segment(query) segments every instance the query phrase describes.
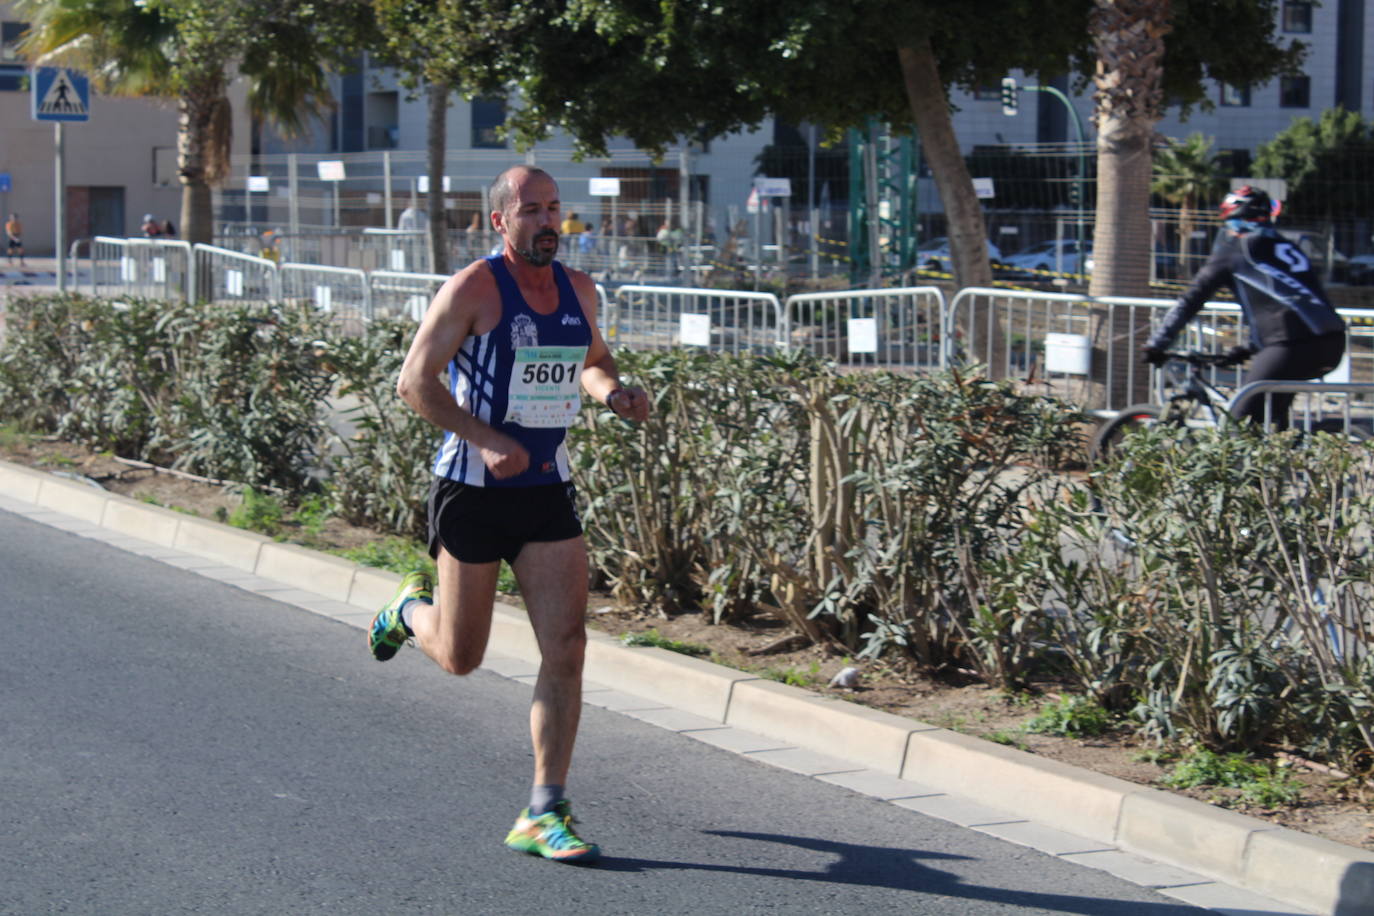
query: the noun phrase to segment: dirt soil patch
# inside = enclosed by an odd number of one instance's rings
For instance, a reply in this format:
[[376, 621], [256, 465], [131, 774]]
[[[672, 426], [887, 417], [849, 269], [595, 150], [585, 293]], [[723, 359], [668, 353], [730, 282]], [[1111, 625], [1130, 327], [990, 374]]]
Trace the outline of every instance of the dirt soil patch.
[[[1074, 766], [1157, 788], [1168, 769], [1159, 749], [1124, 730], [1084, 740], [1029, 732], [1024, 728], [1040, 708], [1059, 699], [1055, 685], [1045, 683], [1034, 695], [1013, 697], [977, 683], [945, 683], [887, 663], [860, 664], [857, 687], [832, 686], [830, 681], [853, 661], [825, 647], [808, 646], [779, 621], [760, 616], [743, 625], [713, 626], [703, 614], [688, 613], [666, 618], [612, 605], [608, 596], [592, 593], [589, 602], [589, 626], [614, 635], [655, 633], [661, 638], [699, 647], [704, 656], [717, 662], [930, 724], [1002, 743]], [[67, 443], [5, 434], [0, 437], [0, 458], [52, 472], [87, 479], [110, 491], [207, 518], [224, 520], [243, 502], [241, 488], [138, 465]], [[1260, 808], [1241, 802], [1238, 790], [1206, 787], [1185, 790], [1165, 789], [1283, 826], [1366, 850], [1374, 850], [1374, 784], [1294, 757], [1282, 757], [1278, 760], [1303, 786], [1299, 803], [1279, 808]], [[351, 548], [381, 539], [385, 536], [331, 519], [309, 539], [315, 548]], [[296, 541], [288, 524], [283, 538]], [[518, 596], [504, 596], [508, 602], [519, 604]]]

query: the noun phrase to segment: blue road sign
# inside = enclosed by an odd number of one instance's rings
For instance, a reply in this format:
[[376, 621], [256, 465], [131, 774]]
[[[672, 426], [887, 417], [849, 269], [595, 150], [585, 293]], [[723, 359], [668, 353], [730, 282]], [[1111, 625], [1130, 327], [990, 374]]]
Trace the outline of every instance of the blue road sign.
[[12, 182], [11, 173], [7, 172], [0, 172], [0, 192], [10, 192], [12, 189]]
[[78, 71], [60, 67], [37, 67], [33, 73], [31, 103], [33, 118], [38, 121], [77, 122], [89, 121], [90, 113], [90, 97], [89, 80]]

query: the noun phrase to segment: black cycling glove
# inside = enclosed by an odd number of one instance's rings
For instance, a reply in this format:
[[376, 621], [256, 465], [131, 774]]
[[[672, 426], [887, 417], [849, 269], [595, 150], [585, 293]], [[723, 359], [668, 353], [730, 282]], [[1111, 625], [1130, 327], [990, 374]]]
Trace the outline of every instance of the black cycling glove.
[[1226, 353], [1223, 365], [1228, 366], [1233, 366], [1241, 364], [1253, 356], [1255, 351], [1250, 347], [1243, 345], [1238, 345], [1230, 348]]

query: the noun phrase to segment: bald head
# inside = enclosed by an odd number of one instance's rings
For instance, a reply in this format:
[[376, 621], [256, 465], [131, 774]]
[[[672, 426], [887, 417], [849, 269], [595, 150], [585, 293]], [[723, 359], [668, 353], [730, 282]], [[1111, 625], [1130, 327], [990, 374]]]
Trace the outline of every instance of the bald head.
[[523, 178], [535, 176], [543, 176], [553, 181], [552, 177], [545, 170], [525, 165], [515, 165], [499, 174], [490, 186], [488, 197], [491, 209], [504, 213], [515, 198], [517, 184]]

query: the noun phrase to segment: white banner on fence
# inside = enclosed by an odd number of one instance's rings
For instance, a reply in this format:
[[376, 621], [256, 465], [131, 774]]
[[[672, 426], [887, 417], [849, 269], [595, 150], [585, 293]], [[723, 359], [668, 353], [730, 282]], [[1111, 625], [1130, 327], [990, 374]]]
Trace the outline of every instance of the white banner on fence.
[[244, 274], [242, 270], [226, 269], [225, 276], [226, 291], [229, 295], [236, 296], [242, 296], [244, 292]]
[[705, 314], [684, 313], [680, 313], [680, 337], [682, 345], [709, 347], [711, 339], [710, 316]]
[[878, 353], [878, 343], [877, 322], [875, 318], [849, 318], [847, 332], [848, 340], [848, 352], [853, 353]]

